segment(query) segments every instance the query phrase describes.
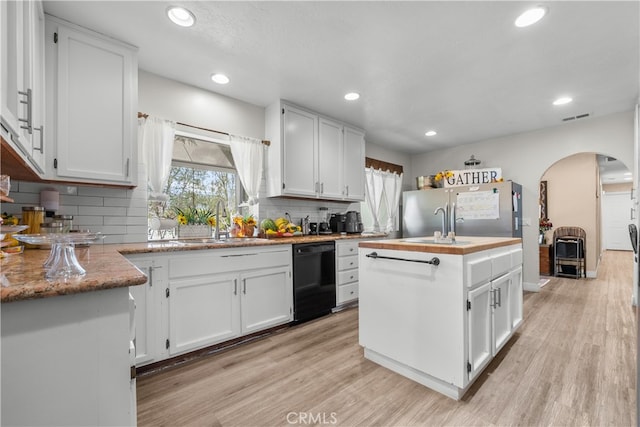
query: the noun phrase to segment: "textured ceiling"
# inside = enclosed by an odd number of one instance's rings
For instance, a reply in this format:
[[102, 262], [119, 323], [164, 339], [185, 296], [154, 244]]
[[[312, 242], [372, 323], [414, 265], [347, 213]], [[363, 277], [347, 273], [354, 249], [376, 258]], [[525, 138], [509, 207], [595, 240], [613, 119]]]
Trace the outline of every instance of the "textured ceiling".
[[[588, 113], [592, 117], [633, 109], [639, 94], [640, 11], [638, 2], [590, 1], [544, 2], [550, 12], [540, 23], [524, 29], [512, 25], [518, 14], [534, 3], [498, 1], [445, 2], [397, 1], [311, 2], [115, 1], [45, 1], [46, 12], [139, 46], [139, 68], [263, 107], [282, 98], [366, 129], [367, 141], [405, 152], [420, 152], [563, 124], [562, 118]], [[164, 14], [169, 3], [187, 6], [196, 16], [196, 26], [187, 29], [174, 26]], [[232, 81], [222, 87], [209, 80], [212, 72], [225, 72]], [[574, 103], [554, 108], [550, 102], [564, 93], [574, 97]], [[349, 103], [342, 98], [347, 91], [359, 91], [361, 100]], [[437, 129], [438, 135], [429, 139], [423, 135], [428, 129]]]

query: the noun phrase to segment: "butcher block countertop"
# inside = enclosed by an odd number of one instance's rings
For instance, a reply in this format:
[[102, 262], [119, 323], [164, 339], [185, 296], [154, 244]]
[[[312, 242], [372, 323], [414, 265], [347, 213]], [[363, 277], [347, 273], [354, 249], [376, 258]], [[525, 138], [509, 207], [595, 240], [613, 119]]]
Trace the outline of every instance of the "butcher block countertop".
[[83, 248], [76, 248], [76, 255], [79, 262], [86, 271], [85, 275], [78, 278], [63, 280], [49, 280], [44, 277], [45, 273], [43, 265], [49, 254], [49, 250], [39, 249], [27, 249], [21, 254], [7, 256], [0, 260], [0, 301], [4, 303], [96, 291], [106, 289], [139, 285], [146, 282], [146, 276], [123, 256], [133, 254], [158, 253], [223, 248], [248, 247], [328, 241], [347, 239], [375, 238], [384, 237], [384, 234], [354, 235], [331, 234], [327, 235], [269, 239], [242, 238], [229, 240], [222, 243], [198, 243], [196, 239], [188, 243], [176, 241], [165, 241], [127, 244], [98, 244]]
[[447, 254], [463, 255], [509, 245], [520, 244], [523, 240], [519, 238], [486, 237], [456, 236], [456, 244], [440, 243], [434, 243], [432, 237], [409, 238], [369, 241], [359, 242], [359, 248], [382, 249]]

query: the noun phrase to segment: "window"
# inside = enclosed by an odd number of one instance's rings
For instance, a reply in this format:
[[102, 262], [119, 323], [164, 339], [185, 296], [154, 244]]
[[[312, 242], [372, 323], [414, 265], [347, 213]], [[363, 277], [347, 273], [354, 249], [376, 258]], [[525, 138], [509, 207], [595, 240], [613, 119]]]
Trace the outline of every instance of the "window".
[[149, 201], [149, 240], [167, 239], [176, 237], [175, 222], [171, 220], [176, 217], [176, 209], [184, 210], [192, 207], [215, 212], [216, 204], [221, 200], [221, 207], [225, 208], [227, 214], [224, 218], [221, 211], [220, 230], [226, 230], [230, 223], [230, 218], [238, 212], [238, 205], [242, 195], [241, 189], [229, 145], [224, 141], [176, 131], [173, 150], [172, 163], [166, 190], [168, 202]]

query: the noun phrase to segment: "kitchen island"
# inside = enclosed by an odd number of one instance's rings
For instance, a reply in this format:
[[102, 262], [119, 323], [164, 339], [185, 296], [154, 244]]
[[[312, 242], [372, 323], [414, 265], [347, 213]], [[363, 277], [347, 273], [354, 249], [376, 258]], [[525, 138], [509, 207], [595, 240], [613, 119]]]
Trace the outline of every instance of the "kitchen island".
[[435, 243], [431, 238], [414, 238], [359, 242], [360, 285], [359, 314], [359, 339], [366, 358], [456, 400], [461, 398], [481, 372], [513, 335], [522, 322], [522, 247], [520, 238], [461, 237], [453, 244]]
[[90, 248], [77, 248], [77, 254], [80, 262], [86, 270], [86, 276], [66, 280], [46, 280], [42, 265], [48, 254], [48, 250], [28, 249], [24, 254], [7, 256], [0, 261], [2, 285], [0, 289], [1, 305], [2, 404], [1, 419], [3, 425], [135, 425], [135, 382], [132, 378], [132, 309], [129, 298], [129, 287], [144, 283], [147, 277], [111, 247], [98, 245]]

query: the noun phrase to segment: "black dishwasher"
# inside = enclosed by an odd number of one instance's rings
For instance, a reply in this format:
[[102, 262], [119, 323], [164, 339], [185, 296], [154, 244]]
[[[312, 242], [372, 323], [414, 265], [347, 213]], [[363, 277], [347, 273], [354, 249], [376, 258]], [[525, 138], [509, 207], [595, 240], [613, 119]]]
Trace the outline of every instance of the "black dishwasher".
[[301, 323], [330, 313], [335, 306], [336, 296], [335, 253], [335, 243], [331, 242], [293, 244], [293, 281], [294, 303], [294, 322]]

